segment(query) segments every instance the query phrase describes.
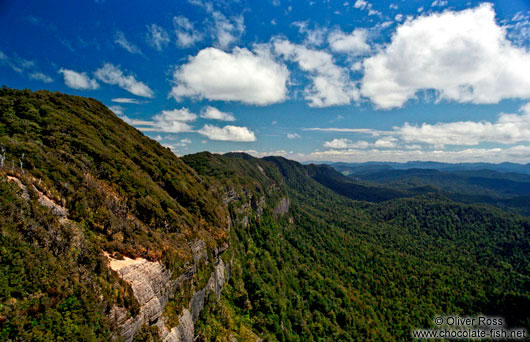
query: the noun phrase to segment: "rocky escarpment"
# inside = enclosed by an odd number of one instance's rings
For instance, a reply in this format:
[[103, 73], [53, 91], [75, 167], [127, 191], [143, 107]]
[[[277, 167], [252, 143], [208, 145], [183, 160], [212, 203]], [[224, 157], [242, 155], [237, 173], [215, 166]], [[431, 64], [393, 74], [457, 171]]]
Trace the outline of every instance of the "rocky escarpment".
[[129, 313], [126, 309], [113, 305], [110, 316], [115, 321], [120, 330], [120, 335], [124, 341], [132, 341], [139, 330], [144, 324], [153, 325], [164, 324], [163, 320], [160, 320], [163, 310], [169, 299], [170, 294], [174, 293], [177, 281], [171, 280], [171, 272], [158, 262], [151, 262], [143, 258], [131, 259], [126, 257], [122, 260], [114, 259], [107, 255], [110, 268], [118, 273], [121, 278], [130, 284], [135, 298], [140, 306], [139, 313], [133, 317], [129, 317]]
[[126, 257], [122, 260], [118, 260], [106, 255], [109, 261], [109, 267], [118, 273], [123, 280], [130, 284], [135, 298], [140, 306], [139, 313], [131, 317], [126, 309], [116, 306], [112, 307], [111, 316], [119, 328], [119, 335], [127, 342], [132, 341], [143, 325], [157, 326], [161, 340], [165, 342], [192, 342], [194, 338], [194, 326], [209, 294], [214, 293], [218, 298], [230, 272], [230, 264], [225, 264], [220, 255], [229, 246], [224, 246], [221, 250], [217, 250], [215, 266], [206, 286], [198, 291], [194, 292], [192, 298], [187, 306], [183, 308], [179, 316], [177, 326], [170, 326], [166, 317], [163, 316], [164, 309], [168, 302], [186, 282], [190, 282], [196, 273], [197, 263], [201, 262], [206, 256], [206, 247], [203, 241], [197, 240], [191, 245], [194, 253], [194, 265], [190, 267], [176, 279], [172, 279], [172, 272], [167, 269], [159, 262], [152, 262], [142, 258], [132, 259]]

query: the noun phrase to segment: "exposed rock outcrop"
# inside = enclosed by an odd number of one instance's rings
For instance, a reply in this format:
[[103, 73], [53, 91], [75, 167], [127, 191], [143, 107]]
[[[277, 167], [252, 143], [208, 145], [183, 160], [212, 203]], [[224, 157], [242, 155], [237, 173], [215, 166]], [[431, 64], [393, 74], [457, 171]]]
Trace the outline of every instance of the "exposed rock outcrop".
[[[219, 255], [229, 247], [223, 245], [220, 249], [216, 249], [216, 260], [215, 267], [205, 287], [194, 293], [187, 307], [183, 309], [179, 317], [179, 324], [175, 327], [168, 327], [166, 318], [161, 315], [170, 298], [183, 283], [192, 279], [196, 272], [196, 264], [190, 267], [175, 280], [171, 280], [171, 272], [158, 262], [151, 262], [143, 258], [131, 259], [126, 257], [122, 260], [115, 259], [106, 254], [109, 261], [109, 267], [118, 273], [121, 278], [130, 284], [134, 295], [140, 306], [140, 312], [134, 317], [129, 317], [126, 309], [115, 306], [112, 309], [111, 316], [120, 328], [120, 335], [124, 341], [129, 342], [133, 340], [137, 333], [144, 324], [157, 326], [162, 342], [192, 342], [194, 337], [194, 325], [197, 320], [209, 294], [214, 293], [218, 299], [230, 271], [230, 266], [224, 263]], [[207, 257], [205, 243], [201, 240], [195, 240], [191, 245], [195, 262], [199, 263]]]
[[158, 262], [151, 262], [143, 258], [131, 259], [126, 257], [122, 260], [114, 259], [107, 255], [110, 268], [118, 273], [121, 278], [131, 285], [134, 295], [140, 306], [140, 311], [135, 317], [127, 317], [127, 311], [114, 305], [111, 315], [115, 320], [120, 329], [120, 334], [124, 341], [132, 341], [140, 328], [145, 324], [153, 325], [157, 324], [162, 314], [163, 310], [169, 299], [169, 295], [175, 292], [176, 282], [171, 280], [171, 272]]
[[277, 218], [282, 215], [283, 215], [289, 211], [290, 206], [290, 202], [289, 198], [282, 198], [275, 208], [273, 209], [273, 213], [276, 219]]

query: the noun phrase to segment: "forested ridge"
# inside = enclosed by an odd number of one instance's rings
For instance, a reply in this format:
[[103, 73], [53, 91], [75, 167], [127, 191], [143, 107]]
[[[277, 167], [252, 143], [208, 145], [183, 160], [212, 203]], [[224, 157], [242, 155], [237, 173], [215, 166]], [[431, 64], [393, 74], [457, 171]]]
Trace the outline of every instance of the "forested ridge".
[[[443, 313], [468, 315], [481, 313], [506, 317], [511, 325], [527, 327], [530, 323], [528, 310], [530, 306], [529, 281], [530, 224], [527, 218], [506, 214], [500, 210], [482, 205], [464, 205], [435, 194], [375, 203], [353, 201], [338, 195], [311, 178], [311, 170], [301, 164], [278, 157], [263, 158], [269, 165], [260, 160], [247, 157], [245, 170], [254, 169], [257, 164], [279, 170], [286, 184], [291, 202], [290, 216], [275, 221], [270, 214], [246, 228], [235, 230], [232, 240], [237, 241], [241, 276], [231, 278], [229, 296], [224, 304], [241, 315], [248, 315], [250, 325], [273, 341], [343, 340], [408, 340], [412, 327], [431, 327], [433, 316]], [[204, 321], [205, 329], [211, 320], [222, 319], [223, 308], [216, 308]], [[193, 155], [183, 158], [192, 165], [205, 160], [204, 155]], [[237, 156], [210, 156], [210, 160], [226, 160]]]
[[[195, 325], [194, 339], [201, 341], [295, 341], [374, 341], [411, 340], [411, 329], [432, 327], [433, 316], [443, 314], [503, 316], [511, 327], [530, 328], [530, 219], [486, 204], [456, 202], [444, 192], [412, 190], [392, 184], [359, 183], [327, 167], [305, 165], [279, 157], [256, 158], [238, 152], [221, 155], [205, 152], [178, 158], [170, 151], [123, 122], [98, 101], [59, 93], [22, 91], [5, 88], [0, 90], [0, 143], [3, 147], [0, 180], [0, 340], [119, 341], [119, 328], [109, 315], [114, 304], [127, 309], [132, 318], [140, 309], [130, 284], [109, 268], [106, 255], [159, 262], [176, 275], [185, 274], [195, 258], [191, 241], [205, 241], [206, 261], [197, 264], [193, 279], [182, 284], [163, 312], [168, 321], [177, 324], [179, 312], [190, 300], [194, 290], [203, 287], [220, 255], [231, 271], [219, 296], [209, 295]], [[135, 336], [135, 340], [154, 341], [161, 339], [155, 325], [145, 325]]]

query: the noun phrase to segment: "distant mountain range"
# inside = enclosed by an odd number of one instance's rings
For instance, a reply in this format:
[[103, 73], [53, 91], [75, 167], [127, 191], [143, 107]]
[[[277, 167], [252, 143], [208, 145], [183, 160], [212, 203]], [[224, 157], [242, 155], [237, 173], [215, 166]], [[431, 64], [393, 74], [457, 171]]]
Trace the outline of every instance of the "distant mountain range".
[[491, 170], [501, 172], [510, 172], [530, 174], [530, 163], [526, 164], [522, 164], [509, 162], [505, 162], [496, 164], [492, 163], [448, 163], [429, 161], [410, 161], [402, 163], [396, 162], [372, 162], [354, 163], [323, 161], [307, 161], [302, 164], [325, 164], [330, 165], [339, 170], [343, 168], [360, 169], [380, 169], [390, 168], [400, 170], [417, 168], [418, 169], [431, 169], [451, 171]]

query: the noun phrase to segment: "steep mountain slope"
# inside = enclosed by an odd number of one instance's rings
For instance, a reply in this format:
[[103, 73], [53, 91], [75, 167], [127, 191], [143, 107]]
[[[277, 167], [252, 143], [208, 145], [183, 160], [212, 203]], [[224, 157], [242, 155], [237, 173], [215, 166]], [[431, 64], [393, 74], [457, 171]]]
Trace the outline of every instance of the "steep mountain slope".
[[59, 93], [20, 91], [4, 88], [0, 90], [0, 143], [6, 150], [0, 153], [0, 282], [0, 340], [133, 341], [372, 341], [411, 340], [411, 329], [431, 326], [433, 316], [445, 313], [468, 315], [480, 313], [506, 317], [509, 325], [530, 328], [530, 220], [486, 206], [459, 204], [433, 193], [408, 198], [382, 197], [386, 188], [349, 186], [350, 199], [340, 194], [341, 183], [351, 181], [327, 168], [307, 166], [279, 157], [259, 159], [239, 153], [217, 155], [206, 152], [179, 158], [122, 121], [98, 101]]
[[108, 340], [121, 335], [127, 342], [138, 336], [158, 335], [158, 326], [167, 340], [174, 340], [190, 334], [189, 312], [196, 316], [204, 303], [199, 300], [208, 293], [198, 293], [219, 275], [219, 251], [228, 247], [229, 213], [217, 188], [200, 177], [170, 151], [126, 124], [100, 103], [94, 100], [55, 93], [20, 91], [3, 88], [0, 92], [0, 143], [5, 150], [3, 165], [0, 169], [0, 316], [0, 335], [2, 340], [18, 338], [24, 340]]

